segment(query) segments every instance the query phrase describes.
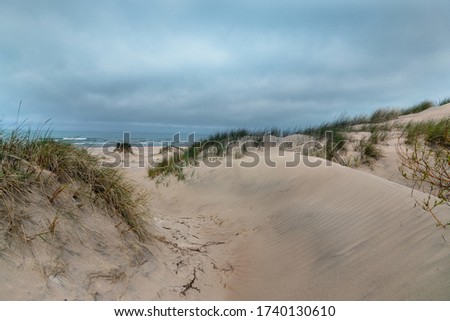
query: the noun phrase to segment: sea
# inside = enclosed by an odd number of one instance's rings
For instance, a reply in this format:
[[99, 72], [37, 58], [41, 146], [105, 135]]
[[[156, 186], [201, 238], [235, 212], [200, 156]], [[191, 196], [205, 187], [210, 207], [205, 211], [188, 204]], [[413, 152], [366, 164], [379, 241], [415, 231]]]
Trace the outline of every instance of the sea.
[[[200, 132], [190, 131], [179, 131], [175, 130], [171, 132], [170, 131], [160, 132], [130, 132], [108, 131], [70, 131], [53, 130], [49, 131], [42, 131], [42, 133], [38, 133], [38, 136], [44, 137], [49, 137], [57, 141], [61, 141], [82, 147], [91, 147], [114, 146], [118, 143], [128, 142], [133, 146], [161, 146], [171, 142], [172, 145], [187, 146], [191, 144], [195, 141], [199, 141], [208, 137], [212, 133], [205, 131]], [[3, 136], [8, 136], [8, 131], [3, 132]], [[36, 135], [35, 131], [32, 135]]]
[[210, 133], [205, 132], [201, 133], [195, 132], [182, 132], [178, 131], [170, 132], [119, 132], [97, 131], [82, 131], [78, 132], [72, 131], [52, 131], [50, 135], [53, 139], [70, 143], [74, 145], [90, 147], [99, 147], [107, 145], [115, 145], [119, 143], [125, 142], [129, 143], [133, 146], [160, 146], [166, 143], [176, 143], [179, 145], [188, 145], [195, 141], [207, 138]]

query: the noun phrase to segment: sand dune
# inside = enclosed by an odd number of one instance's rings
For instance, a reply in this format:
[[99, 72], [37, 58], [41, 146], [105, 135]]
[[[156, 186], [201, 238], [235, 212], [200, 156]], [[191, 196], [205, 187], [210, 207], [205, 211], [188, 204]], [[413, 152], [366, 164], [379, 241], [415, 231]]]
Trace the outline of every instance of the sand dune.
[[[220, 285], [213, 291], [208, 275], [202, 273], [196, 282], [201, 292], [194, 293], [196, 298], [279, 300], [450, 300], [448, 276], [450, 272], [449, 245], [450, 236], [447, 230], [437, 229], [433, 220], [426, 212], [415, 206], [415, 199], [422, 200], [427, 195], [415, 192], [412, 198], [410, 188], [371, 174], [325, 162], [318, 168], [310, 168], [304, 165], [286, 169], [283, 164], [294, 155], [289, 152], [285, 158], [277, 158], [278, 166], [273, 169], [261, 164], [254, 168], [241, 168], [235, 159], [233, 168], [203, 168], [195, 170], [191, 179], [173, 189], [160, 188], [160, 192], [169, 195], [186, 211], [221, 222], [217, 230], [210, 230], [204, 235], [207, 239], [225, 241], [225, 245], [211, 247], [208, 254], [212, 262], [220, 258], [227, 269], [220, 277]], [[399, 141], [395, 138], [386, 142], [384, 159], [371, 172], [394, 181], [404, 183], [397, 169], [395, 144]], [[450, 105], [430, 109], [418, 114], [401, 117], [402, 122], [443, 118], [450, 116]], [[450, 216], [442, 210], [439, 214], [447, 221]]]
[[450, 116], [450, 104], [444, 104], [446, 105], [432, 107], [419, 113], [402, 116], [399, 117], [398, 121], [402, 123], [405, 122], [414, 121], [418, 121], [437, 120], [448, 117]]
[[[401, 131], [394, 131], [389, 133], [385, 141], [379, 143], [377, 147], [381, 150], [383, 157], [370, 165], [371, 166], [360, 166], [358, 169], [406, 186], [412, 187], [415, 183], [406, 180], [399, 174], [398, 165], [399, 161], [398, 152], [398, 148], [403, 142]], [[391, 122], [394, 123], [405, 124], [411, 122], [421, 122], [430, 120], [434, 121], [442, 119], [446, 119], [450, 118], [450, 104], [446, 104], [446, 105], [434, 107], [428, 109], [420, 113], [402, 116]], [[357, 136], [358, 132], [354, 135]]]
[[[271, 157], [277, 162], [277, 167], [268, 167], [261, 152], [259, 164], [248, 169], [241, 165], [250, 161], [247, 157], [232, 161], [232, 167], [209, 168], [204, 165], [186, 170], [187, 180], [180, 182], [171, 176], [158, 183], [146, 177], [146, 169], [139, 166], [139, 155], [131, 156], [130, 167], [123, 169], [131, 180], [150, 195], [146, 219], [153, 239], [141, 243], [116, 220], [105, 213], [88, 205], [75, 209], [73, 218], [61, 220], [56, 236], [43, 242], [11, 247], [4, 242], [0, 244], [1, 299], [156, 300], [441, 300], [450, 300], [450, 229], [438, 229], [430, 215], [415, 205], [415, 199], [422, 200], [427, 195], [416, 192], [411, 196], [411, 188], [369, 173], [312, 158], [309, 162], [320, 162], [321, 166], [309, 167], [303, 161], [295, 167], [286, 168], [285, 163], [298, 154], [287, 150], [284, 156]], [[26, 210], [49, 222], [59, 211], [66, 211], [73, 199], [62, 192], [60, 206], [50, 211], [39, 204], [46, 204], [44, 199], [35, 199]], [[423, 120], [450, 114], [450, 104], [415, 115], [402, 117], [402, 121]], [[389, 145], [391, 153], [385, 157], [383, 169], [372, 171], [395, 181], [395, 148]], [[444, 221], [450, 221], [450, 214], [443, 208], [437, 213]]]
[[[303, 166], [289, 169], [260, 167], [251, 169], [235, 168], [200, 169], [184, 188], [190, 192], [178, 194], [177, 201], [182, 202], [188, 207], [194, 206], [198, 215], [215, 215], [217, 219], [229, 222], [220, 228], [220, 233], [232, 235], [232, 239], [222, 238], [232, 250], [227, 263], [233, 270], [225, 278], [226, 290], [220, 294], [228, 299], [337, 300], [343, 299], [360, 300], [449, 299], [449, 245], [443, 238], [450, 240], [450, 236], [447, 231], [437, 230], [432, 219], [420, 209], [415, 208], [410, 189], [383, 179], [334, 164], [330, 167], [323, 166], [314, 169]], [[218, 247], [215, 254], [220, 257], [222, 248]]]

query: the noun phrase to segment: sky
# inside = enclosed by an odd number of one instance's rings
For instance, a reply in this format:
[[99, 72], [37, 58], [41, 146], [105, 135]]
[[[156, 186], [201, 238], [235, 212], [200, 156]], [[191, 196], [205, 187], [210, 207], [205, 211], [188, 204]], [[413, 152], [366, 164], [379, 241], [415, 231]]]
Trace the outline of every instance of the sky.
[[0, 126], [8, 126], [16, 121], [21, 100], [19, 119], [39, 124], [49, 119], [55, 129], [74, 130], [119, 130], [150, 131], [159, 128], [192, 128], [198, 130], [243, 127], [254, 129], [276, 126], [282, 128], [301, 127], [334, 119], [344, 113], [351, 115], [370, 112], [379, 107], [406, 107], [427, 99], [438, 101], [450, 96], [450, 0], [273, 0], [213, 0], [198, 1], [102, 0], [53, 1], [45, 0], [0, 0]]

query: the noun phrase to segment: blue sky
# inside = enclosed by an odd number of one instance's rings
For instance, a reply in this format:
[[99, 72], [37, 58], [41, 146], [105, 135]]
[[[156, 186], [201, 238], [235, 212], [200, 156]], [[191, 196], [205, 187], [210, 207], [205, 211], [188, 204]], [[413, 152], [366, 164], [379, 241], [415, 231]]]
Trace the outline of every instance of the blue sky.
[[349, 114], [368, 113], [379, 107], [405, 107], [426, 99], [440, 100], [450, 95], [450, 18], [450, 1], [438, 0], [416, 1], [354, 0], [200, 1], [88, 0], [70, 1], [0, 0], [0, 117], [4, 127], [15, 121], [20, 100], [22, 100], [21, 117], [37, 124], [51, 118], [55, 129], [92, 130], [150, 130], [163, 127], [221, 128], [226, 127], [287, 127], [302, 126], [332, 119], [342, 112]]

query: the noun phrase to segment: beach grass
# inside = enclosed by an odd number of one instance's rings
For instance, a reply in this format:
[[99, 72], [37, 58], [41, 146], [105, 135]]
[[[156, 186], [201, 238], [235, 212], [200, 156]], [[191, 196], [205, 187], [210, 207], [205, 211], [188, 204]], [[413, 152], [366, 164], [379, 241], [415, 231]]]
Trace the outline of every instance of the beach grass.
[[[426, 100], [407, 108], [382, 108], [375, 110], [372, 114], [368, 115], [360, 114], [362, 115], [351, 116], [344, 114], [340, 115], [333, 121], [325, 122], [319, 125], [307, 127], [298, 131], [297, 133], [302, 134], [310, 135], [320, 139], [324, 137], [327, 131], [337, 132], [368, 131], [372, 132], [381, 130], [388, 131], [393, 127], [385, 123], [396, 119], [400, 116], [419, 113], [436, 105], [430, 100]], [[358, 128], [355, 126], [361, 126]]]
[[442, 105], [449, 104], [450, 102], [450, 97], [447, 97], [439, 101], [439, 106], [444, 106]]
[[430, 100], [425, 100], [421, 102], [408, 108], [402, 109], [400, 111], [400, 115], [406, 115], [418, 113], [426, 110], [430, 108], [435, 106], [435, 103]]
[[167, 161], [148, 169], [148, 177], [153, 178], [173, 174], [180, 179], [183, 170], [179, 163], [190, 164], [196, 163], [199, 158], [212, 155], [223, 158], [229, 150], [227, 146], [234, 143], [245, 140], [251, 141], [258, 145], [263, 147], [264, 136], [269, 135], [280, 137], [298, 134], [308, 136], [315, 140], [322, 141], [325, 147], [321, 157], [331, 160], [340, 160], [338, 153], [346, 151], [346, 144], [348, 133], [359, 132], [370, 132], [371, 136], [368, 141], [363, 142], [364, 146], [360, 146], [363, 159], [378, 159], [382, 157], [380, 150], [375, 146], [386, 139], [388, 134], [393, 128], [398, 126], [394, 120], [400, 116], [422, 112], [436, 105], [430, 100], [425, 100], [408, 108], [379, 108], [369, 115], [361, 114], [352, 116], [344, 114], [339, 115], [335, 120], [321, 123], [322, 124], [300, 128], [298, 127], [282, 130], [276, 127], [250, 130], [246, 128], [229, 129], [216, 132], [204, 139], [190, 145], [183, 153], [182, 157]]
[[378, 160], [383, 157], [383, 153], [382, 153], [381, 149], [376, 146], [377, 142], [372, 139], [373, 135], [372, 135], [367, 139], [362, 139], [359, 143], [358, 149], [361, 155], [361, 161], [364, 163], [370, 164], [372, 160]]
[[[2, 221], [6, 221], [13, 231], [20, 223], [20, 216], [14, 213], [14, 207], [10, 204], [27, 203], [27, 198], [34, 186], [46, 183], [41, 180], [43, 173], [48, 172], [55, 176], [59, 183], [67, 185], [81, 185], [87, 189], [92, 202], [101, 203], [103, 207], [107, 208], [112, 215], [116, 215], [128, 225], [129, 229], [135, 232], [140, 238], [145, 237], [146, 232], [142, 225], [141, 212], [145, 196], [141, 194], [124, 178], [123, 173], [116, 169], [101, 167], [98, 158], [90, 154], [87, 150], [76, 147], [70, 144], [53, 140], [48, 135], [49, 131], [45, 132], [26, 130], [20, 126], [0, 140], [0, 183], [1, 217]], [[49, 198], [51, 204], [62, 190], [60, 190]]]
[[154, 167], [148, 167], [147, 172], [149, 178], [154, 179], [159, 177], [163, 177], [171, 175], [175, 176], [179, 180], [184, 180], [185, 176], [181, 162], [177, 156], [172, 156], [165, 158]]
[[441, 147], [450, 148], [450, 118], [433, 121], [414, 122], [416, 123], [411, 122], [406, 125], [403, 130], [403, 134], [406, 140], [406, 143], [412, 145], [416, 143], [419, 139], [423, 139], [428, 145], [433, 146]]

